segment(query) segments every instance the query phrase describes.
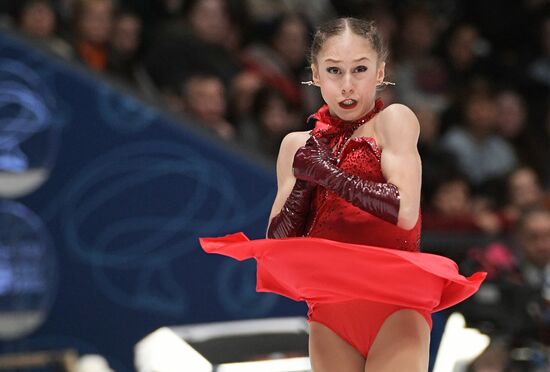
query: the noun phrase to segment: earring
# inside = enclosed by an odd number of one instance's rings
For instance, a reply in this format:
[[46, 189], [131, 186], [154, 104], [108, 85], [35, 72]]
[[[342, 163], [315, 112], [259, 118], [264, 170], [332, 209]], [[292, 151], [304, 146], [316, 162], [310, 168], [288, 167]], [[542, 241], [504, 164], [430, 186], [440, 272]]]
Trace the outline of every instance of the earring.
[[389, 85], [395, 86], [396, 84], [396, 83], [388, 81], [381, 81], [383, 82], [379, 82], [376, 86], [376, 88], [384, 88], [388, 86]]
[[314, 82], [310, 80], [311, 81], [305, 81], [301, 82], [302, 85], [313, 86], [311, 85], [315, 86], [317, 86], [319, 85]]

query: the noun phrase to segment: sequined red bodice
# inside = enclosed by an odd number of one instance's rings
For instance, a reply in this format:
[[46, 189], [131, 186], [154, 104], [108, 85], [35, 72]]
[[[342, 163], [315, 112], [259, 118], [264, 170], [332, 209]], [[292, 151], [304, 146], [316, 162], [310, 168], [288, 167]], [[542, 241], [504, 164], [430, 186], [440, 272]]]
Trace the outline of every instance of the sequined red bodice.
[[[416, 224], [411, 230], [405, 230], [379, 218], [354, 206], [334, 193], [318, 186], [314, 195], [311, 212], [308, 219], [306, 235], [351, 243], [364, 244], [410, 251], [417, 251], [419, 247], [421, 220], [420, 215]], [[375, 182], [387, 182], [382, 172], [381, 165], [381, 150], [373, 137], [357, 137], [347, 139], [339, 149], [333, 149], [338, 156], [338, 166], [346, 172]], [[336, 138], [333, 142], [339, 142]]]

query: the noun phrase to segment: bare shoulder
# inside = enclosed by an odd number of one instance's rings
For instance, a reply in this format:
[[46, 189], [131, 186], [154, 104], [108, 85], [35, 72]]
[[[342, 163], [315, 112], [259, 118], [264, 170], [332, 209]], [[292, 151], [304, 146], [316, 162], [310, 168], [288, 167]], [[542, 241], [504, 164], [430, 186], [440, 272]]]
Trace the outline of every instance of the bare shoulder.
[[281, 143], [277, 161], [277, 165], [278, 185], [279, 189], [283, 188], [283, 185], [290, 180], [294, 180], [294, 177], [292, 173], [292, 165], [295, 154], [300, 147], [304, 146], [310, 135], [308, 131], [292, 132], [284, 137]]
[[283, 139], [281, 143], [280, 149], [280, 153], [288, 153], [293, 155], [300, 147], [304, 146], [306, 142], [310, 136], [310, 131], [298, 131], [292, 132], [287, 134]]
[[397, 143], [401, 144], [410, 143], [414, 143], [416, 146], [420, 130], [420, 124], [414, 112], [408, 107], [402, 104], [391, 104], [381, 112], [375, 129], [383, 144]]

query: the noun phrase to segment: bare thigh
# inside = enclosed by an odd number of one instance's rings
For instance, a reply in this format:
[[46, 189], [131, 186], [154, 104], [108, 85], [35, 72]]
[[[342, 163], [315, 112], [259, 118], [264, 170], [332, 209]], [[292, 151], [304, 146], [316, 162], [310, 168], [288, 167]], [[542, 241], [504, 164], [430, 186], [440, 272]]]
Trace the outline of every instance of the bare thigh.
[[399, 310], [388, 317], [383, 324], [378, 333], [369, 351], [365, 365], [364, 372], [392, 372], [397, 371], [420, 372], [424, 372], [428, 371], [429, 353], [430, 329], [424, 317], [414, 310]]
[[309, 348], [309, 352], [313, 372], [364, 372], [365, 358], [353, 347], [330, 329], [322, 324], [314, 321], [310, 321]]

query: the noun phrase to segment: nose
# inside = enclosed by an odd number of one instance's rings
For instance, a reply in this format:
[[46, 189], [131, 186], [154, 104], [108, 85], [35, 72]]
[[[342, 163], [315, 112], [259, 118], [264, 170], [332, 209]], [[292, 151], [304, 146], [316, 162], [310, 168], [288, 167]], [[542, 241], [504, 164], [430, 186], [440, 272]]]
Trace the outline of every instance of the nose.
[[353, 78], [351, 74], [352, 73], [346, 73], [343, 77], [342, 81], [342, 85], [341, 87], [343, 96], [347, 96], [354, 93], [354, 85]]

